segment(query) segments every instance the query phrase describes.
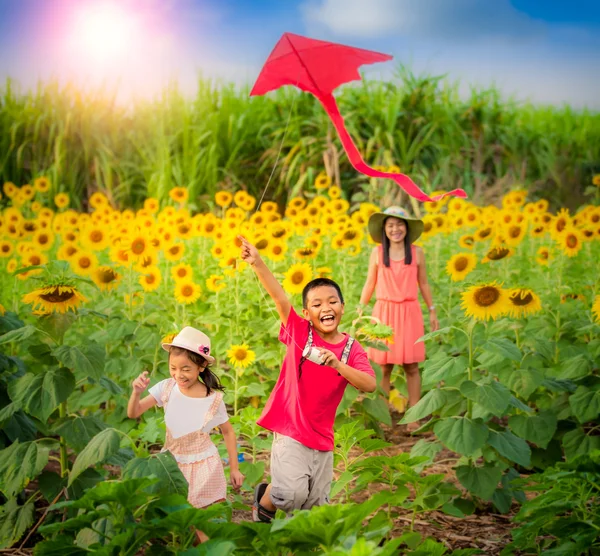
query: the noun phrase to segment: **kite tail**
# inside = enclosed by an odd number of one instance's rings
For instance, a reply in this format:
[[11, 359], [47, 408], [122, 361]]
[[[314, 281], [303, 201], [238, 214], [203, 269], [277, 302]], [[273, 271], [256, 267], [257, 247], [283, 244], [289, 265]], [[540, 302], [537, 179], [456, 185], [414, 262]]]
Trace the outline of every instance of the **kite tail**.
[[352, 139], [345, 126], [344, 120], [339, 110], [335, 99], [331, 93], [325, 94], [315, 95], [322, 105], [332, 121], [336, 129], [343, 146], [353, 167], [358, 171], [368, 176], [376, 178], [387, 178], [392, 179], [409, 195], [423, 202], [428, 202], [437, 201], [447, 196], [454, 196], [463, 198], [467, 198], [465, 191], [461, 189], [457, 189], [430, 197], [413, 182], [410, 177], [401, 173], [394, 173], [379, 171], [369, 166], [363, 159], [358, 149]]

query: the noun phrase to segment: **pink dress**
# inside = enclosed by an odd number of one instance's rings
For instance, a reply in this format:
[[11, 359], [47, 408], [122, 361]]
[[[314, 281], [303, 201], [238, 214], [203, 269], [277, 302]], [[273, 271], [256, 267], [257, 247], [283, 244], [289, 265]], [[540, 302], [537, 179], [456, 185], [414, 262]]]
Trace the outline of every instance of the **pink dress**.
[[412, 245], [412, 261], [410, 265], [405, 264], [404, 259], [396, 261], [390, 259], [390, 267], [386, 267], [383, 262], [383, 247], [378, 246], [378, 258], [376, 292], [376, 302], [373, 312], [373, 316], [394, 329], [394, 339], [393, 343], [386, 342], [391, 351], [384, 351], [368, 348], [367, 352], [370, 359], [379, 365], [388, 364], [400, 364], [420, 362], [425, 361], [425, 347], [423, 342], [415, 343], [424, 333], [424, 326], [422, 312], [418, 298], [417, 259], [416, 247]]
[[[174, 439], [167, 426], [165, 444], [163, 450], [171, 452], [188, 483], [188, 502], [195, 507], [201, 508], [226, 498], [227, 487], [225, 475], [220, 456], [216, 447], [210, 438], [211, 434], [197, 430]], [[222, 392], [216, 391], [214, 395], [214, 400], [205, 416], [203, 427], [209, 423], [215, 415], [223, 396]], [[162, 403], [165, 410], [172, 390], [175, 385], [175, 380], [171, 379], [167, 384], [162, 395]]]

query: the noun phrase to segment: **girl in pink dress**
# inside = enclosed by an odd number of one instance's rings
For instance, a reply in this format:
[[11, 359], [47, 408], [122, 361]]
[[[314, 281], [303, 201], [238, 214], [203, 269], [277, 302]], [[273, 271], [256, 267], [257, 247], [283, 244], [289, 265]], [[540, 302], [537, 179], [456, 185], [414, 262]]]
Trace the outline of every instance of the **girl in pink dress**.
[[[424, 334], [423, 318], [418, 297], [419, 288], [428, 308], [431, 331], [437, 330], [439, 326], [426, 274], [425, 256], [421, 248], [412, 245], [423, 231], [423, 222], [411, 216], [401, 207], [390, 207], [383, 212], [374, 214], [369, 218], [369, 231], [374, 241], [380, 244], [371, 252], [367, 278], [361, 294], [359, 312], [368, 304], [375, 291], [376, 299], [373, 316], [394, 329], [394, 341], [387, 344], [391, 351], [383, 351], [370, 348], [366, 351], [370, 359], [381, 366], [383, 374], [381, 387], [389, 396], [391, 375], [394, 365], [402, 365], [406, 375], [408, 394], [408, 405], [413, 406], [419, 401], [421, 392], [421, 380], [419, 372], [419, 363], [425, 360], [425, 343], [416, 341]], [[411, 433], [420, 426], [418, 422], [407, 425]]]
[[[223, 398], [222, 387], [218, 378], [207, 366], [216, 360], [210, 354], [210, 340], [205, 334], [191, 327], [186, 327], [169, 343], [163, 343], [162, 348], [169, 352], [169, 365], [171, 378], [159, 382], [149, 390], [150, 395], [140, 401], [140, 394], [148, 387], [150, 380], [145, 371], [132, 382], [133, 389], [128, 406], [128, 417], [136, 418], [155, 405], [165, 408], [166, 440], [162, 451], [170, 451], [188, 483], [188, 501], [194, 506], [200, 508], [225, 500], [227, 488], [224, 470], [217, 448], [210, 438], [210, 431], [218, 426], [221, 430], [230, 460], [230, 480], [234, 489], [239, 489], [245, 477], [239, 472], [235, 432], [229, 421]], [[198, 530], [198, 539], [202, 542], [208, 538]]]

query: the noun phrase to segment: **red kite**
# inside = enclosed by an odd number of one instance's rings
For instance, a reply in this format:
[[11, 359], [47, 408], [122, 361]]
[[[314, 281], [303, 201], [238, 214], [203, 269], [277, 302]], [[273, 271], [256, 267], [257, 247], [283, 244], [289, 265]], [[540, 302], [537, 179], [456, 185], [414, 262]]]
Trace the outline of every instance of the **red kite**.
[[436, 201], [448, 195], [466, 198], [466, 194], [461, 188], [431, 197], [424, 192], [405, 174], [379, 171], [371, 167], [364, 161], [346, 128], [332, 91], [344, 83], [361, 79], [358, 69], [361, 65], [392, 60], [391, 56], [376, 52], [313, 39], [290, 33], [284, 33], [265, 63], [250, 93], [251, 96], [261, 95], [285, 85], [292, 85], [312, 94], [320, 101], [333, 123], [351, 163], [356, 170], [370, 177], [393, 179], [407, 194], [421, 201]]

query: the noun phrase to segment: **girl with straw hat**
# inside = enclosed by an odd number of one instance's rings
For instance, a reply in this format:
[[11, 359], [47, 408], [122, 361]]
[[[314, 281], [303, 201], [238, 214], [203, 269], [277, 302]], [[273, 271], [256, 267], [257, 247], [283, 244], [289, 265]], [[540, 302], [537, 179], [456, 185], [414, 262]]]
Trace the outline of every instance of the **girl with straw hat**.
[[[423, 231], [423, 221], [414, 217], [402, 208], [393, 206], [370, 216], [368, 227], [372, 239], [379, 244], [371, 253], [367, 278], [361, 294], [359, 312], [368, 304], [375, 291], [376, 299], [373, 316], [394, 329], [394, 340], [388, 344], [389, 352], [369, 348], [367, 352], [370, 359], [381, 366], [383, 374], [381, 386], [386, 393], [390, 394], [390, 379], [394, 365], [402, 365], [405, 371], [408, 393], [408, 405], [413, 406], [419, 401], [421, 392], [421, 380], [419, 372], [419, 363], [425, 360], [425, 343], [416, 341], [424, 334], [423, 316], [418, 298], [418, 288], [428, 308], [431, 331], [437, 330], [439, 326], [426, 273], [425, 256], [422, 249], [413, 244]], [[409, 432], [416, 430], [419, 426], [418, 422], [407, 425]]]

